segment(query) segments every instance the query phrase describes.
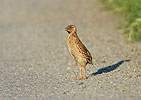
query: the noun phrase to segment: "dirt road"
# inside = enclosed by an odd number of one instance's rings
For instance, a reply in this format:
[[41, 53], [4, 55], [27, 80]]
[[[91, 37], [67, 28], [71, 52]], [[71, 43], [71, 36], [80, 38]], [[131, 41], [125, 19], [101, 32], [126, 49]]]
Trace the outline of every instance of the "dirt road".
[[[94, 0], [1, 0], [0, 3], [0, 100], [141, 100], [141, 43], [135, 43], [131, 44], [127, 43], [125, 38], [121, 31], [116, 28], [118, 18], [111, 13], [102, 9], [102, 5], [98, 1]], [[88, 64], [87, 69], [87, 73], [88, 79], [81, 81], [75, 80], [79, 73], [79, 69], [75, 65], [72, 58], [69, 53], [66, 46], [67, 37], [68, 35], [64, 28], [72, 23], [78, 27], [78, 34], [80, 38], [92, 54], [94, 66]]]

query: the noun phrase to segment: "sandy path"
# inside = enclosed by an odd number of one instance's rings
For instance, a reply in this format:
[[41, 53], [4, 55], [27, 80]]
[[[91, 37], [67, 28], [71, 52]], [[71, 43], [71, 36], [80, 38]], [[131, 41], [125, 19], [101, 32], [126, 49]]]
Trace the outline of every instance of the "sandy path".
[[[141, 100], [141, 43], [128, 44], [125, 39], [121, 31], [116, 29], [116, 25], [117, 18], [110, 12], [101, 9], [102, 7], [98, 1], [94, 0], [1, 0], [0, 3], [0, 72], [0, 99], [3, 100]], [[72, 58], [68, 52], [66, 47], [67, 35], [68, 35], [64, 30], [65, 27], [70, 24], [75, 24], [78, 28], [78, 34], [80, 38], [90, 51], [93, 57], [94, 66], [90, 65], [87, 66], [87, 76], [89, 76], [88, 80], [78, 81], [74, 79], [79, 75], [79, 70], [75, 66]]]

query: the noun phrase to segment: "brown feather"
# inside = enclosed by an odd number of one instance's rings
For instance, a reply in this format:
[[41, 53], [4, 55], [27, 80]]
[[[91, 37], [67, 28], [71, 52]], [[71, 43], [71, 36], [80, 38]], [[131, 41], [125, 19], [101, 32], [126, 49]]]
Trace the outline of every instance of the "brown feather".
[[87, 63], [88, 63], [93, 65], [92, 61], [92, 57], [89, 51], [88, 50], [78, 37], [77, 37], [75, 42], [76, 42], [78, 48], [80, 52], [83, 56], [85, 59], [86, 57]]

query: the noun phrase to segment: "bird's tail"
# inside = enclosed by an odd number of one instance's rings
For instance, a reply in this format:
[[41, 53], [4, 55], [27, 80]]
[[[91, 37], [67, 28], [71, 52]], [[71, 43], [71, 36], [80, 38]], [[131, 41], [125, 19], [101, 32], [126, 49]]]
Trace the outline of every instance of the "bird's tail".
[[93, 64], [92, 60], [88, 60], [88, 63], [93, 65]]

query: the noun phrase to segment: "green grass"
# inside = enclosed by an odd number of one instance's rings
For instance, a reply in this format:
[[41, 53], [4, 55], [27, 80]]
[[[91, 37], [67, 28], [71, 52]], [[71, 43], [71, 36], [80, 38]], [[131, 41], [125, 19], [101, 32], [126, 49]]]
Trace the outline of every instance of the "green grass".
[[119, 27], [123, 29], [125, 34], [127, 34], [129, 42], [130, 41], [141, 41], [141, 0], [101, 0], [105, 6], [107, 8], [112, 10], [117, 13], [119, 13], [122, 17], [123, 15], [123, 19], [125, 20], [122, 20], [120, 26], [122, 27]]

